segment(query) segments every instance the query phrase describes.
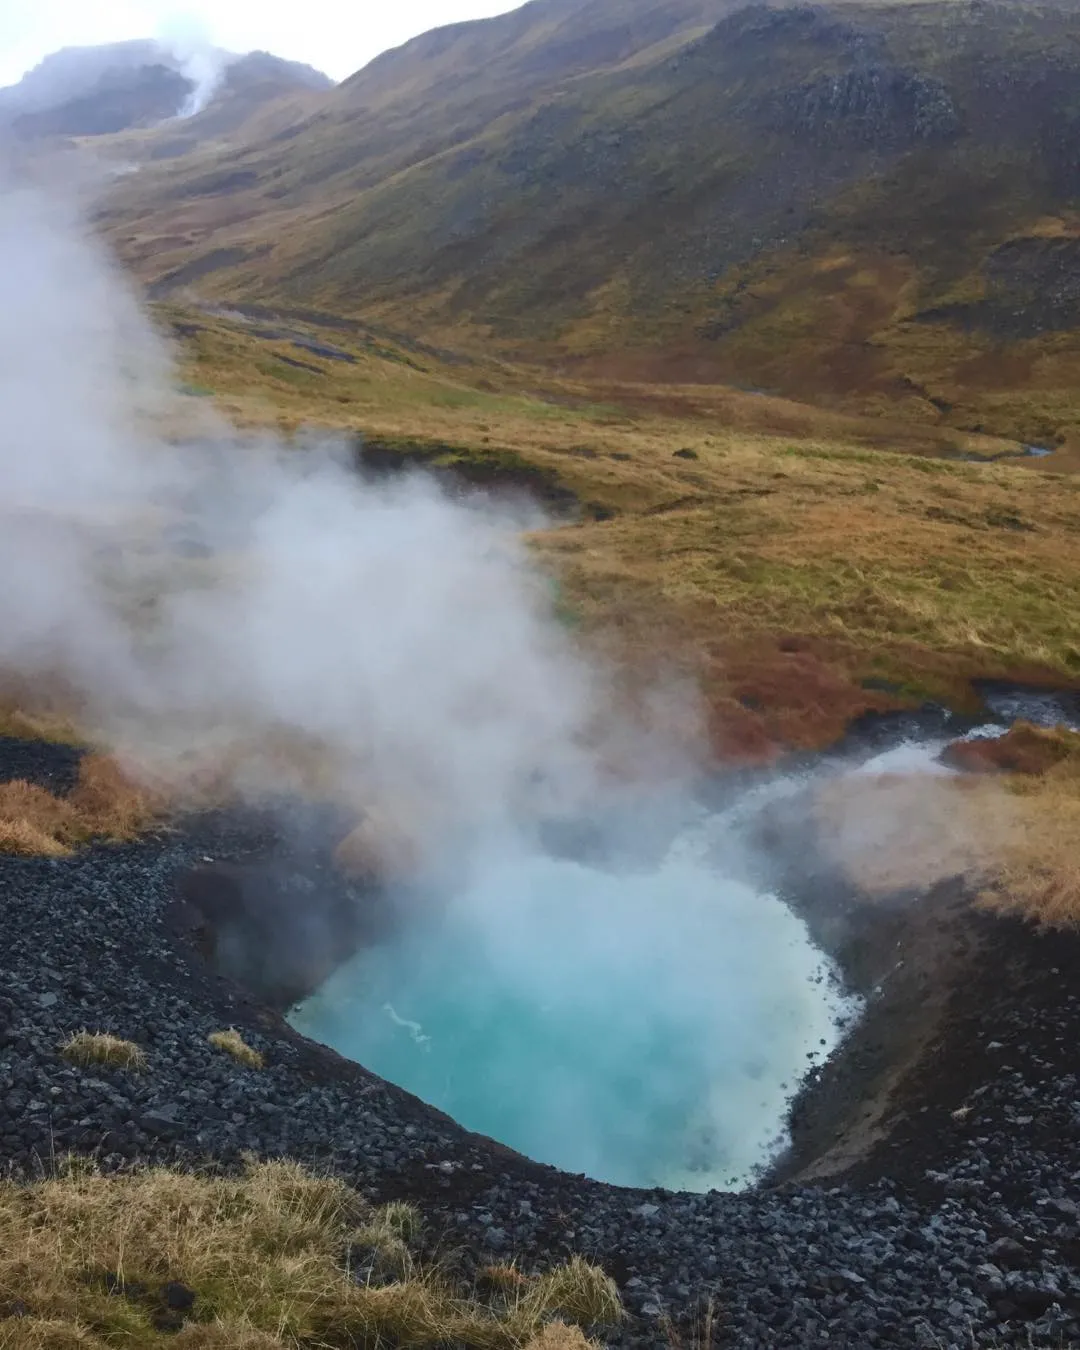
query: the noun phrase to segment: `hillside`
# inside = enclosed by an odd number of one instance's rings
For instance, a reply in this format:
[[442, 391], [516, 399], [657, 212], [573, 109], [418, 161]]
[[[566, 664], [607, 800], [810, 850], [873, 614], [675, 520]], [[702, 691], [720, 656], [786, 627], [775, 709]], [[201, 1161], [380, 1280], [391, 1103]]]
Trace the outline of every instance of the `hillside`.
[[1075, 394], [1080, 314], [1071, 277], [1077, 261], [1075, 90], [1080, 73], [1080, 16], [1068, 6], [970, 1], [739, 8], [701, 0], [627, 7], [537, 0], [510, 16], [441, 30], [382, 57], [287, 125], [183, 158], [124, 182], [105, 222], [124, 254], [163, 295], [197, 283], [199, 296], [277, 302], [381, 319], [454, 345], [473, 345], [603, 376], [735, 382], [867, 413], [890, 405], [907, 415], [1041, 441], [1065, 441], [1080, 428]]

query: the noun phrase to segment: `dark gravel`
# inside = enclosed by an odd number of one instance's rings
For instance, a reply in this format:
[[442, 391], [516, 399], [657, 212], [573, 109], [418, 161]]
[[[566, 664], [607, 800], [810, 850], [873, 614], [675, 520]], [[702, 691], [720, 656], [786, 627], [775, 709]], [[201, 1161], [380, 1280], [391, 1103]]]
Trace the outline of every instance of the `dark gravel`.
[[[332, 1164], [374, 1199], [413, 1198], [426, 1213], [434, 1241], [482, 1260], [516, 1255], [530, 1267], [579, 1251], [599, 1261], [618, 1279], [633, 1317], [612, 1343], [655, 1346], [664, 1341], [663, 1318], [682, 1324], [687, 1345], [704, 1304], [716, 1300], [719, 1343], [746, 1347], [1080, 1345], [1080, 945], [1072, 937], [1040, 937], [1017, 925], [980, 919], [981, 965], [955, 989], [947, 1031], [906, 1084], [890, 1134], [844, 1185], [794, 1186], [741, 1196], [625, 1192], [542, 1168], [461, 1130], [434, 1111], [294, 1033], [274, 1014], [213, 973], [165, 920], [179, 875], [205, 858], [242, 858], [262, 844], [229, 824], [199, 830], [61, 861], [0, 859], [0, 1155], [18, 1172], [34, 1175], [67, 1149], [95, 1153], [109, 1169], [150, 1161], [237, 1166], [244, 1151]], [[134, 1039], [150, 1056], [145, 1074], [73, 1069], [56, 1052], [67, 1034], [84, 1027]], [[206, 1043], [210, 1032], [235, 1024], [268, 1061], [262, 1073], [244, 1069]]]
[[22, 780], [43, 788], [59, 796], [67, 795], [75, 786], [83, 753], [81, 749], [71, 746], [30, 741], [20, 738], [0, 735], [0, 781]]

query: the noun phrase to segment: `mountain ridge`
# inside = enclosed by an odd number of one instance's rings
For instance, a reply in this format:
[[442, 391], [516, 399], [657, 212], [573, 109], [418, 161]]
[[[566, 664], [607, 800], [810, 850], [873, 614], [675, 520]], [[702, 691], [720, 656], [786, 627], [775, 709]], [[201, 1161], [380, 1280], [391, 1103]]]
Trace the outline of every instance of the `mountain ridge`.
[[[160, 124], [198, 112], [220, 95], [235, 102], [240, 95], [250, 107], [299, 91], [326, 91], [334, 83], [312, 67], [261, 52], [238, 54], [210, 48], [185, 56], [166, 44], [150, 38], [94, 46], [63, 48], [47, 56], [17, 82], [0, 90], [0, 118], [14, 135], [24, 139], [99, 137], [155, 128]], [[235, 130], [244, 119], [234, 118], [228, 129]]]

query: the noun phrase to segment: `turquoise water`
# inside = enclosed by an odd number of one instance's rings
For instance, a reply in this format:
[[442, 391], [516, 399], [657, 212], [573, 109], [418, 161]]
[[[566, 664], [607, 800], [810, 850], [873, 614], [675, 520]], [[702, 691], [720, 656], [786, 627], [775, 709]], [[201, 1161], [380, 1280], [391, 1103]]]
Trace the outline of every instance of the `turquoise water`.
[[539, 1161], [616, 1184], [700, 1190], [744, 1187], [784, 1142], [786, 1106], [812, 1061], [834, 1047], [850, 1009], [837, 994], [829, 969], [800, 922], [779, 900], [721, 876], [686, 842], [652, 872], [618, 874], [543, 855], [490, 858], [474, 881], [390, 946], [365, 951], [344, 967], [292, 1016], [295, 1027], [403, 1087], [465, 1125]]

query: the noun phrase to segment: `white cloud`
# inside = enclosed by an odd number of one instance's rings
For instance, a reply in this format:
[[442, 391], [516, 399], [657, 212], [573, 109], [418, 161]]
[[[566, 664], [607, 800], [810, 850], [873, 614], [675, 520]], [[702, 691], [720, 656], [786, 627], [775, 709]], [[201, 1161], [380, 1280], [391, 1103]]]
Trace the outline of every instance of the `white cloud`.
[[84, 0], [4, 0], [0, 5], [0, 84], [10, 84], [50, 52], [64, 46], [86, 45], [197, 30], [218, 46], [241, 52], [259, 48], [316, 66], [335, 78], [345, 78], [379, 53], [433, 27], [472, 18], [488, 17], [516, 7], [513, 0], [416, 0], [392, 7], [369, 0], [312, 0], [304, 5], [278, 5], [259, 0], [195, 0], [178, 6], [175, 0], [95, 0], [91, 6]]

